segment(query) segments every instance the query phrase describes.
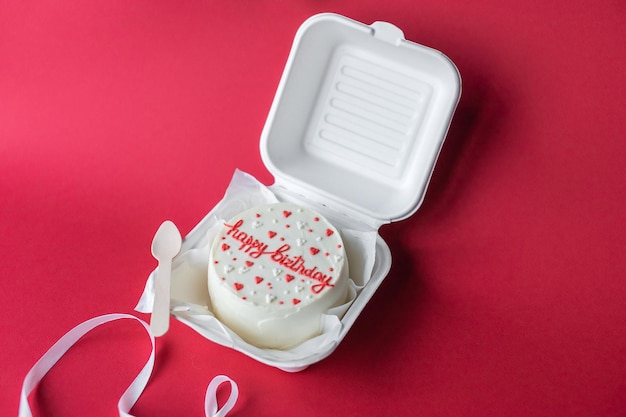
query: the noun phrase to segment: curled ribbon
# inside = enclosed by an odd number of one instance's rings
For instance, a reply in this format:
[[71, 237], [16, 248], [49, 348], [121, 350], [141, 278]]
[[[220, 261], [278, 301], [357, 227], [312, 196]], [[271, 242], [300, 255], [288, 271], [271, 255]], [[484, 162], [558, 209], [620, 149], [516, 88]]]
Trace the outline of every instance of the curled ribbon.
[[[51, 347], [35, 364], [28, 372], [23, 383], [20, 398], [18, 417], [32, 417], [32, 412], [27, 398], [33, 391], [37, 385], [50, 370], [75, 343], [87, 333], [100, 325], [113, 321], [123, 319], [130, 319], [138, 321], [144, 328], [150, 337], [152, 348], [149, 358], [137, 376], [118, 401], [118, 410], [120, 417], [134, 417], [129, 412], [145, 389], [154, 366], [155, 356], [155, 339], [147, 323], [133, 315], [123, 314], [108, 314], [85, 321], [68, 332]], [[209, 384], [205, 397], [205, 413], [207, 417], [225, 417], [234, 406], [238, 397], [238, 388], [236, 382], [224, 375], [217, 375]], [[230, 383], [231, 391], [228, 400], [221, 409], [218, 408], [217, 395], [217, 388], [224, 383]]]
[[[212, 379], [207, 388], [205, 399], [205, 413], [207, 417], [225, 417], [227, 414], [234, 406], [238, 397], [238, 387], [235, 381], [224, 375], [218, 375]], [[217, 388], [223, 383], [229, 383], [231, 387], [231, 391], [228, 399], [221, 409], [218, 410], [217, 395]]]

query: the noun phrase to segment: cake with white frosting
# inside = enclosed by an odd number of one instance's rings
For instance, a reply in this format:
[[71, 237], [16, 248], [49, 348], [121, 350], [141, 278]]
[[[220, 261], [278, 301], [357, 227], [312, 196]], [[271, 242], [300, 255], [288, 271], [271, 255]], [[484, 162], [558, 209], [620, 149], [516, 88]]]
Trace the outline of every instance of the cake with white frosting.
[[329, 309], [345, 302], [347, 290], [348, 269], [345, 249], [339, 231], [322, 216], [307, 208], [289, 203], [276, 203], [252, 208], [242, 212], [225, 223], [215, 238], [210, 253], [208, 273], [208, 286], [213, 312], [217, 318], [248, 343], [263, 348], [287, 349], [319, 334], [322, 315]]

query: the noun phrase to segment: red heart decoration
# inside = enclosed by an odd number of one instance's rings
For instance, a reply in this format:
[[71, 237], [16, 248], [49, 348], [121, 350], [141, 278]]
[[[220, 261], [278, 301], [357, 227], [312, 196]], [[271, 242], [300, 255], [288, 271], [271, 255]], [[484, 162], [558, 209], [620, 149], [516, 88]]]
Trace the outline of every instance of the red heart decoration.
[[333, 230], [329, 229], [326, 230], [326, 235], [327, 237], [331, 236], [334, 232]]
[[248, 267], [250, 267], [254, 265], [254, 262], [247, 260], [246, 259], [245, 264]]
[[294, 280], [295, 278], [296, 277], [290, 274], [286, 274], [285, 278], [286, 282], [290, 282]]
[[273, 231], [268, 231], [268, 235], [270, 239], [276, 236], [277, 233]]
[[230, 247], [230, 245], [223, 243], [221, 246], [222, 251], [227, 251]]
[[292, 300], [292, 304], [295, 305], [299, 304], [302, 301], [300, 300], [295, 298], [293, 299]]
[[233, 284], [235, 289], [237, 290], [235, 291], [241, 291], [239, 290], [243, 289], [244, 285], [240, 283], [236, 282]]
[[314, 255], [315, 255], [320, 252], [320, 250], [314, 247], [310, 247], [309, 249], [311, 254]]
[[283, 214], [285, 218], [289, 217], [292, 213], [293, 212], [285, 210], [284, 209]]
[[259, 276], [255, 276], [255, 283], [258, 284], [260, 283], [265, 279]]

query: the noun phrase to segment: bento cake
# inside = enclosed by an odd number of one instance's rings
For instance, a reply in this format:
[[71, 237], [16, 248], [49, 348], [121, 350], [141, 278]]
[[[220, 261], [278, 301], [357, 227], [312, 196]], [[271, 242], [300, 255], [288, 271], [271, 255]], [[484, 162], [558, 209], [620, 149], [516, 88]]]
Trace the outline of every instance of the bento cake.
[[342, 304], [346, 299], [348, 275], [347, 259], [340, 233], [324, 218], [310, 209], [289, 203], [276, 203], [255, 207], [242, 212], [225, 223], [217, 235], [211, 247], [208, 272], [208, 287], [213, 312], [218, 319], [247, 342], [261, 348], [285, 349], [298, 344], [320, 333], [321, 317], [329, 308]]

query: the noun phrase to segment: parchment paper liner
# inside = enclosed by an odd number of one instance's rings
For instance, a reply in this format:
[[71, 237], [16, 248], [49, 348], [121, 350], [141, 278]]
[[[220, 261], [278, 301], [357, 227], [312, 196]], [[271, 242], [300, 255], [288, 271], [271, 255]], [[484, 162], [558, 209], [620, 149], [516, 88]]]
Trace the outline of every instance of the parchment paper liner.
[[[311, 208], [325, 216], [341, 233], [347, 253], [349, 272], [349, 298], [347, 302], [331, 309], [322, 317], [321, 334], [288, 350], [261, 349], [247, 343], [223, 324], [212, 314], [207, 284], [207, 277], [209, 250], [213, 240], [223, 223], [245, 209], [260, 205], [279, 201], [275, 193], [248, 174], [236, 170], [223, 198], [185, 238], [180, 254], [175, 258], [172, 265], [171, 310], [175, 317], [215, 343], [230, 347], [264, 363], [291, 372], [298, 371], [330, 354], [342, 338], [342, 319], [371, 278], [381, 240], [376, 230], [330, 211], [326, 207], [309, 202], [300, 197], [281, 194], [282, 199]], [[135, 309], [140, 312], [151, 313], [154, 299], [154, 271], [148, 279], [140, 299]]]

